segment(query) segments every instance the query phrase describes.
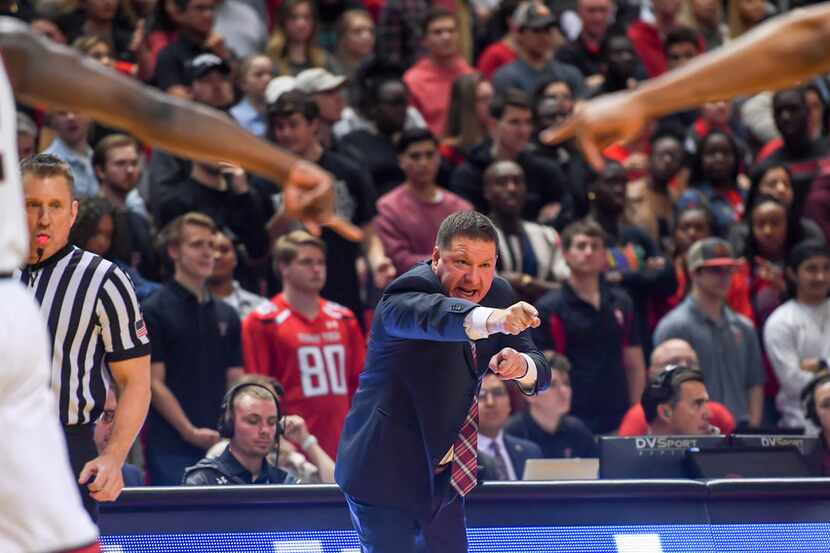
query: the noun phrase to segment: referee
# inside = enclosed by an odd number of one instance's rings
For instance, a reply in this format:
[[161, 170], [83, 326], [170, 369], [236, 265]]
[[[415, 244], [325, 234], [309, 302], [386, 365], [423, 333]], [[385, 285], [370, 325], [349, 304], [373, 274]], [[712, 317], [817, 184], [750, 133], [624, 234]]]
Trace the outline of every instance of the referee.
[[[146, 417], [150, 398], [150, 345], [131, 281], [122, 271], [109, 261], [69, 244], [67, 240], [79, 206], [73, 195], [74, 180], [69, 166], [55, 156], [40, 154], [23, 163], [21, 169], [30, 241], [28, 262], [20, 274], [20, 280], [34, 296], [48, 325], [52, 356], [50, 384], [59, 400], [59, 413], [66, 439], [73, 472], [77, 476], [86, 509], [97, 522], [97, 501], [111, 501], [117, 498], [123, 486], [121, 467], [132, 444]], [[93, 439], [94, 423], [102, 412], [113, 378], [121, 393], [111, 439], [106, 448], [98, 455]]]

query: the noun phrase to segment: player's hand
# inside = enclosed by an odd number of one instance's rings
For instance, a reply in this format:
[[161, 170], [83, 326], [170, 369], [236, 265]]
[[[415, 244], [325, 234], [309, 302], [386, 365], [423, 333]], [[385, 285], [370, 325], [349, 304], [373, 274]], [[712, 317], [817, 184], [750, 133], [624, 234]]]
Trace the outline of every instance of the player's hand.
[[222, 439], [216, 430], [208, 428], [200, 428], [194, 427], [185, 438], [186, 441], [196, 447], [207, 450], [218, 442]]
[[489, 334], [500, 333], [516, 335], [531, 327], [535, 328], [540, 325], [540, 321], [537, 309], [525, 301], [520, 301], [506, 309], [497, 309], [492, 312], [487, 320], [486, 326]]
[[233, 194], [246, 194], [249, 190], [249, 186], [247, 177], [245, 171], [237, 165], [227, 162], [218, 162], [218, 167], [223, 179], [225, 179], [229, 186]]
[[800, 361], [800, 368], [804, 371], [813, 373], [817, 373], [823, 369], [824, 365], [819, 358], [807, 358]]
[[506, 347], [490, 358], [489, 369], [503, 380], [512, 380], [521, 378], [527, 373], [528, 367], [526, 359], [519, 352], [512, 348]]
[[595, 170], [600, 171], [604, 168], [601, 150], [614, 143], [630, 141], [640, 135], [646, 124], [646, 110], [636, 102], [629, 92], [621, 92], [602, 96], [587, 102], [578, 103], [572, 116], [560, 124], [542, 131], [539, 139], [546, 144], [555, 144], [572, 138], [576, 139], [586, 159]]
[[387, 257], [382, 257], [375, 265], [372, 269], [375, 287], [380, 290], [382, 290], [394, 279], [397, 274], [395, 267], [391, 260]]
[[92, 498], [100, 502], [114, 501], [120, 494], [123, 488], [122, 463], [111, 454], [105, 453], [86, 463], [81, 472], [78, 481], [82, 485], [86, 484]]
[[309, 231], [316, 236], [320, 235], [322, 225], [326, 225], [348, 240], [358, 242], [363, 240], [363, 231], [334, 213], [335, 193], [332, 176], [315, 165], [303, 160], [294, 163], [291, 169], [288, 180], [284, 185], [283, 190], [284, 209], [288, 215], [301, 221]]
[[284, 430], [284, 436], [289, 440], [295, 444], [300, 445], [310, 436], [305, 420], [301, 416], [295, 415], [287, 415], [283, 418]]

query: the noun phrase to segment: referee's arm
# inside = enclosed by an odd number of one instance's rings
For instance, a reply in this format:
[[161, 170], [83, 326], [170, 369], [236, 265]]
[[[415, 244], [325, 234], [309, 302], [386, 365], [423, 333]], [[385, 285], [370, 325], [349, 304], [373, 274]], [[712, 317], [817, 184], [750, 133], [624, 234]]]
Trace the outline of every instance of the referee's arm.
[[112, 436], [106, 448], [94, 459], [88, 462], [81, 471], [79, 482], [87, 485], [91, 496], [98, 501], [114, 501], [119, 496], [123, 486], [122, 467], [129, 451], [146, 418], [150, 402], [150, 347], [146, 326], [143, 320], [132, 282], [120, 269], [114, 267], [102, 285], [97, 299], [96, 312], [102, 328], [101, 337], [107, 356], [107, 363], [121, 393], [116, 411]]
[[150, 355], [145, 355], [140, 357], [109, 363], [110, 370], [119, 387], [120, 395], [116, 409], [112, 436], [107, 446], [99, 455], [85, 466], [78, 480], [82, 483], [91, 475], [95, 473], [95, 478], [88, 486], [92, 497], [98, 501], [114, 501], [120, 494], [123, 487], [122, 467], [129, 451], [146, 418], [150, 401]]

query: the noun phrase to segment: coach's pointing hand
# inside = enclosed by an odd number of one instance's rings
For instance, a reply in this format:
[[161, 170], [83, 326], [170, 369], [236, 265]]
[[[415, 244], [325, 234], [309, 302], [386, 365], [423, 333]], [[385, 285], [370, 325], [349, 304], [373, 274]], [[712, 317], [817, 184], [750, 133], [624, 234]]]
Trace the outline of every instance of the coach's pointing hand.
[[535, 328], [539, 326], [540, 322], [536, 308], [526, 302], [520, 301], [506, 309], [495, 309], [490, 315], [487, 320], [487, 330], [489, 334], [500, 333], [516, 335], [531, 327]]

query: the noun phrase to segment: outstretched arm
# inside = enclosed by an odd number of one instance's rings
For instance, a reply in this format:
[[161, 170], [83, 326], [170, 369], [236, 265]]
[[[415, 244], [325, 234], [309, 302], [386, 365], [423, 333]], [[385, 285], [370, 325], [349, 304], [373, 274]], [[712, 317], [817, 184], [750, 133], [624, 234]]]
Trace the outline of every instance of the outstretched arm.
[[359, 241], [361, 230], [333, 215], [334, 192], [330, 175], [310, 164], [253, 136], [219, 111], [168, 95], [149, 87], [34, 33], [27, 25], [13, 18], [1, 17], [0, 22], [0, 48], [16, 97], [27, 104], [84, 112], [102, 123], [128, 131], [144, 141], [183, 157], [216, 162], [231, 161], [252, 172], [284, 184], [286, 210], [315, 230], [319, 224], [327, 224], [348, 238]]
[[809, 77], [830, 71], [830, 5], [823, 3], [817, 6], [798, 10], [772, 19], [727, 45], [696, 58], [680, 68], [648, 81], [636, 90], [603, 96], [579, 106], [574, 115], [560, 126], [543, 131], [542, 140], [547, 143], [555, 143], [576, 136], [591, 165], [602, 167], [600, 149], [612, 143], [633, 138], [640, 132], [647, 120], [678, 111], [695, 107], [707, 102], [769, 90], [785, 88]]

